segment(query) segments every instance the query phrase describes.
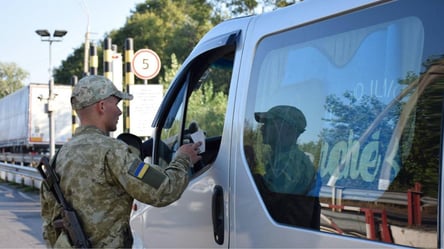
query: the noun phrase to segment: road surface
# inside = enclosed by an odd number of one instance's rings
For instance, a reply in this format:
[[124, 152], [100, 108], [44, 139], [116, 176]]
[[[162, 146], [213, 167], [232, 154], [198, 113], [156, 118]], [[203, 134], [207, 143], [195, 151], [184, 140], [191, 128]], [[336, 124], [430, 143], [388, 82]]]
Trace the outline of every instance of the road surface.
[[45, 244], [41, 236], [42, 232], [41, 226], [42, 222], [40, 215], [40, 205], [38, 191], [22, 191], [23, 189], [11, 185], [0, 180], [0, 248], [46, 248]]

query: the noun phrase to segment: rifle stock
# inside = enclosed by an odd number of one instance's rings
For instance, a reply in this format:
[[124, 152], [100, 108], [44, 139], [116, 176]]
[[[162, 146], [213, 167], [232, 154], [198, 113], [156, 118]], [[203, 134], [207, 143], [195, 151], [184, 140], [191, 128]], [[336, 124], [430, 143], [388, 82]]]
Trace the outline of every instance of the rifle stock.
[[68, 237], [69, 237], [73, 245], [77, 248], [91, 248], [90, 242], [89, 241], [85, 235], [82, 228], [79, 220], [75, 211], [71, 210], [69, 211], [65, 209], [63, 213], [63, 223], [64, 227], [68, 233]]
[[[46, 157], [42, 157], [39, 164], [37, 168], [43, 179], [43, 180], [58, 202], [62, 205], [63, 209], [62, 217], [63, 223], [63, 227], [67, 233], [71, 243], [75, 248], [91, 248], [91, 243], [87, 238], [82, 228], [81, 223], [74, 209], [71, 208], [71, 207], [65, 199], [59, 185], [59, 178], [56, 173], [52, 165], [49, 164], [49, 159]], [[54, 158], [55, 163], [56, 158]]]

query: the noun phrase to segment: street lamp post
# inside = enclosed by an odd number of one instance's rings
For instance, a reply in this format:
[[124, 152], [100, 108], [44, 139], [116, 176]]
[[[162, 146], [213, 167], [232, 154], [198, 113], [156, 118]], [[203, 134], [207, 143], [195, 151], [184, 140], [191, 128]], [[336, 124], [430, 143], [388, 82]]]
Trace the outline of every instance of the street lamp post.
[[53, 93], [54, 81], [52, 71], [52, 42], [58, 42], [62, 41], [62, 37], [66, 35], [68, 31], [62, 30], [55, 30], [51, 36], [50, 32], [47, 30], [40, 29], [35, 31], [41, 38], [41, 41], [49, 42], [49, 70], [48, 68], [49, 74], [49, 93], [47, 101], [45, 108], [49, 118], [49, 128], [50, 150], [50, 157], [53, 157], [55, 153], [55, 125], [53, 112], [54, 110], [54, 101], [53, 103], [55, 97]]

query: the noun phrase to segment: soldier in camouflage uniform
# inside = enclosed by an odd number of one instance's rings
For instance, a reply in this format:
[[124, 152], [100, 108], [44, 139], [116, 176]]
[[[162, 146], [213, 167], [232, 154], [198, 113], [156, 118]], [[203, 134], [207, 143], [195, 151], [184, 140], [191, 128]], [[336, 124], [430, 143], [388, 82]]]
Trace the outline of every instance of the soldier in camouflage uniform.
[[271, 154], [265, 157], [268, 159], [265, 163], [265, 173], [261, 179], [262, 185], [262, 189], [261, 193], [267, 206], [272, 216], [278, 221], [283, 223], [319, 229], [320, 215], [320, 206], [318, 196], [320, 180], [311, 160], [304, 152], [300, 150], [297, 144], [298, 137], [305, 131], [306, 123], [305, 115], [298, 109], [291, 106], [280, 105], [272, 108], [266, 112], [259, 112], [255, 113], [255, 120], [263, 124], [261, 130], [264, 144], [268, 144], [271, 148]]
[[[129, 220], [133, 199], [138, 200], [157, 207], [165, 206], [177, 200], [181, 195], [188, 183], [188, 172], [190, 167], [199, 160], [198, 151], [199, 143], [183, 145], [178, 151], [173, 161], [165, 168], [145, 163], [141, 160], [139, 149], [107, 135], [110, 131], [114, 131], [119, 117], [122, 113], [117, 105], [120, 100], [131, 100], [133, 96], [118, 90], [111, 81], [101, 76], [86, 76], [80, 80], [73, 90], [71, 98], [72, 107], [78, 114], [81, 124], [76, 130], [73, 138], [60, 149], [56, 157], [55, 168], [60, 177], [60, 185], [65, 197], [77, 213], [83, 224], [83, 229], [94, 247], [107, 248], [127, 248], [132, 246], [132, 238], [129, 224]], [[58, 230], [54, 225], [54, 221], [60, 218], [61, 209], [48, 189], [42, 184], [41, 193], [41, 202], [43, 222], [43, 236], [50, 247], [69, 247], [66, 234]]]

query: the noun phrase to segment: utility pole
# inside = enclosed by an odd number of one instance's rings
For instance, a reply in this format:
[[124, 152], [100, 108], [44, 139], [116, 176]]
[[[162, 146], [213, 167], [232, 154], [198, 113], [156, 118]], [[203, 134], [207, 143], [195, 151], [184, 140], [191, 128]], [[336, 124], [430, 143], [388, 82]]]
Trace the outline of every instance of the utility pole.
[[50, 157], [52, 158], [55, 154], [55, 125], [53, 112], [55, 107], [54, 106], [54, 99], [55, 97], [53, 92], [54, 84], [54, 79], [52, 71], [52, 42], [58, 42], [62, 41], [62, 37], [66, 35], [68, 31], [62, 30], [55, 30], [52, 35], [48, 30], [44, 29], [40, 29], [35, 31], [41, 38], [41, 41], [49, 42], [49, 70], [48, 68], [49, 76], [49, 94], [47, 99], [47, 103], [45, 109], [48, 114], [49, 118], [49, 129], [50, 151]]

